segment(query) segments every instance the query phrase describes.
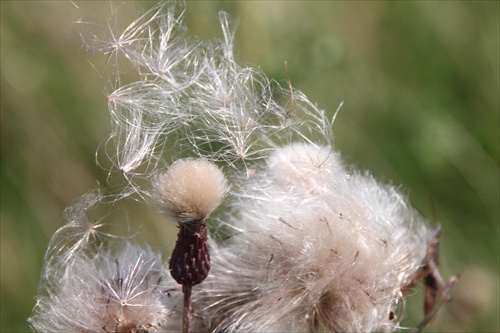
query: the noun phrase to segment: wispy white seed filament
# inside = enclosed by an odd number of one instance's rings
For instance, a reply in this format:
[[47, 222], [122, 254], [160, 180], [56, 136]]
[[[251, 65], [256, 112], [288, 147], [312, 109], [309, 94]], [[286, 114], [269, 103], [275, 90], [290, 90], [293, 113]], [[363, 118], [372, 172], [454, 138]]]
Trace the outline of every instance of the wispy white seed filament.
[[[67, 210], [67, 223], [54, 235], [47, 252], [39, 296], [30, 323], [37, 332], [147, 332], [180, 331], [182, 324], [182, 288], [171, 279], [163, 259], [148, 248], [100, 232], [101, 220], [89, 218], [88, 211], [99, 205], [113, 205], [125, 198], [156, 204], [168, 216], [180, 223], [203, 219], [221, 206], [208, 225], [211, 266], [209, 276], [193, 290], [192, 332], [390, 332], [399, 328], [402, 291], [423, 264], [429, 231], [427, 225], [396, 186], [378, 182], [368, 173], [346, 164], [333, 144], [332, 121], [300, 91], [268, 79], [258, 68], [237, 64], [233, 54], [235, 26], [225, 12], [219, 16], [223, 39], [201, 40], [189, 35], [183, 22], [184, 4], [179, 2], [161, 2], [132, 22], [122, 31], [113, 30], [114, 24], [97, 25], [81, 20], [84, 30], [91, 33], [86, 45], [109, 56], [105, 70], [111, 90], [107, 100], [113, 129], [103, 148], [112, 165], [108, 177], [113, 194], [107, 198], [99, 191], [88, 195]], [[117, 8], [110, 15], [110, 23], [120, 19]], [[115, 176], [127, 182], [116, 190]]]

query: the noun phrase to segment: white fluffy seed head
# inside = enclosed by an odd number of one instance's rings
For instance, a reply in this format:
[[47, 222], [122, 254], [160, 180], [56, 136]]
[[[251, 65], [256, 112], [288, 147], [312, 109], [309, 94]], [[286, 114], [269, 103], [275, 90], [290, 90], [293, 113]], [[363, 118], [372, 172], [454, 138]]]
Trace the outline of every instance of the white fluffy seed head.
[[162, 262], [160, 256], [149, 249], [128, 242], [117, 248], [101, 248], [98, 253], [77, 252], [71, 265], [61, 265], [61, 274], [52, 276], [43, 287], [46, 294], [38, 297], [32, 317], [28, 320], [36, 332], [139, 332], [155, 332], [161, 328], [170, 331], [179, 331], [181, 327], [175, 309], [181, 298], [181, 293], [176, 291], [176, 286]]
[[394, 331], [398, 325], [397, 308], [402, 290], [421, 265], [426, 253], [427, 228], [416, 212], [410, 208], [405, 198], [393, 187], [376, 182], [369, 174], [343, 168], [340, 156], [327, 147], [319, 147], [309, 144], [295, 144], [278, 149], [269, 157], [260, 177], [250, 177], [243, 191], [246, 196], [236, 203], [238, 217], [228, 220], [238, 230], [222, 247], [213, 246], [211, 252], [212, 268], [203, 289], [193, 296], [205, 313], [200, 314], [200, 318], [218, 318], [218, 321], [206, 321], [200, 327], [208, 327], [208, 331], [286, 332], [299, 331], [355, 332]]
[[174, 163], [169, 170], [159, 176], [156, 180], [154, 186], [158, 203], [166, 215], [181, 222], [200, 220], [208, 216], [220, 203], [227, 189], [227, 183], [223, 173], [215, 164], [203, 159], [182, 159]]
[[[185, 27], [177, 10], [184, 3], [164, 1], [133, 22], [122, 32], [110, 31], [112, 40], [97, 47], [111, 54], [110, 80], [117, 85], [109, 97], [109, 106], [114, 126], [109, 142], [116, 142], [116, 148], [106, 152], [130, 184], [118, 194], [119, 199], [142, 191], [135, 181], [158, 174], [159, 163], [175, 137], [174, 159], [186, 154], [180, 147], [187, 147], [198, 159], [179, 160], [167, 171], [154, 179], [155, 199], [165, 214], [181, 223], [205, 218], [219, 205], [227, 189], [227, 183], [220, 169], [209, 161], [224, 162], [233, 186], [234, 201], [228, 208], [228, 218], [219, 222], [227, 237], [211, 246], [212, 265], [209, 276], [193, 293], [194, 314], [191, 331], [200, 332], [294, 332], [310, 331], [348, 332], [393, 331], [398, 327], [400, 318], [394, 315], [401, 300], [401, 291], [424, 260], [428, 233], [426, 225], [397, 189], [377, 182], [369, 175], [344, 166], [341, 156], [333, 151], [332, 121], [299, 91], [278, 85], [257, 69], [236, 64], [233, 54], [234, 29], [227, 14], [220, 17], [224, 38], [202, 42], [185, 37]], [[100, 223], [87, 223], [87, 209], [102, 201], [101, 195], [89, 197], [68, 211], [69, 221], [51, 240], [43, 274], [42, 289], [46, 295], [38, 298], [31, 324], [35, 330], [42, 332], [117, 332], [180, 331], [182, 302], [179, 288], [164, 270], [159, 258], [149, 250], [127, 245], [117, 253], [96, 242]], [[137, 81], [124, 85], [122, 64], [128, 61], [137, 69]]]

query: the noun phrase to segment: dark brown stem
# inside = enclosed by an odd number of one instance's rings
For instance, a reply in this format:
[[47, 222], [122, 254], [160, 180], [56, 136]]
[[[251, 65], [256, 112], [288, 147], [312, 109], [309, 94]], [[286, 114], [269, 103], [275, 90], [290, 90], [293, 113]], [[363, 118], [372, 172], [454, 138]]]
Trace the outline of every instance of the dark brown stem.
[[433, 320], [441, 306], [445, 303], [451, 301], [451, 288], [458, 282], [459, 276], [453, 276], [445, 283], [439, 271], [439, 251], [440, 229], [435, 229], [427, 244], [427, 251], [422, 268], [413, 275], [405, 287], [401, 290], [403, 293], [403, 297], [406, 297], [410, 289], [419, 283], [422, 279], [424, 283], [424, 319], [418, 325], [413, 332], [419, 333]]
[[183, 285], [182, 289], [184, 294], [184, 298], [183, 319], [183, 333], [189, 333], [189, 327], [192, 316], [191, 297], [192, 286], [190, 285]]

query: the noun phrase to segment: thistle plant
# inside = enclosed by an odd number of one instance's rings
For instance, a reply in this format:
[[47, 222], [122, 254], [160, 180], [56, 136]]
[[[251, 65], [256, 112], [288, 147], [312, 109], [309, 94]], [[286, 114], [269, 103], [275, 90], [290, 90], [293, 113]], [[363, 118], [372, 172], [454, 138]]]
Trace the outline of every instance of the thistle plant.
[[[333, 143], [333, 120], [290, 84], [283, 86], [269, 79], [257, 68], [238, 65], [233, 56], [234, 25], [228, 14], [220, 13], [223, 39], [201, 40], [189, 35], [183, 23], [184, 6], [177, 2], [161, 2], [131, 23], [121, 33], [110, 29], [107, 40], [101, 35], [111, 24], [100, 26], [81, 20], [85, 27], [98, 27], [85, 41], [91, 48], [106, 53], [112, 91], [107, 98], [113, 127], [105, 150], [112, 164], [108, 175], [125, 179], [124, 185], [110, 195], [99, 190], [87, 195], [67, 210], [66, 223], [54, 236], [47, 251], [40, 290], [30, 323], [35, 331], [44, 332], [189, 332], [352, 332], [393, 331], [399, 328], [408, 291], [423, 280], [426, 290], [425, 317], [417, 331], [432, 319], [438, 306], [449, 299], [449, 291], [456, 279], [445, 282], [439, 274], [437, 263], [438, 234], [411, 206], [403, 193], [395, 186], [378, 182], [369, 173], [345, 164]], [[159, 209], [179, 226], [178, 238], [167, 267], [160, 255], [128, 238], [124, 239], [98, 231], [104, 221], [88, 217], [96, 206], [114, 204], [129, 197]]]
[[165, 173], [156, 181], [156, 189], [159, 205], [165, 210], [166, 214], [171, 216], [178, 221], [180, 229], [175, 247], [170, 258], [169, 269], [174, 280], [181, 285], [184, 296], [184, 307], [183, 331], [188, 333], [191, 316], [191, 299], [192, 287], [201, 283], [208, 275], [210, 268], [210, 259], [207, 241], [207, 228], [206, 217], [219, 205], [226, 188], [226, 181], [222, 173], [214, 164], [204, 160], [179, 160]]

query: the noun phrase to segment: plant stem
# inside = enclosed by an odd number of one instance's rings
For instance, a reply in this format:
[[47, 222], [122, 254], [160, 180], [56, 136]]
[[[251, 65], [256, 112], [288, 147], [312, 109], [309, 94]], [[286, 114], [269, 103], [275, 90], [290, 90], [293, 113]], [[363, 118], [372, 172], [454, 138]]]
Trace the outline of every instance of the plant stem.
[[189, 333], [189, 329], [190, 321], [192, 316], [191, 297], [192, 286], [190, 285], [183, 285], [182, 289], [184, 294], [184, 299], [183, 320], [183, 333]]

